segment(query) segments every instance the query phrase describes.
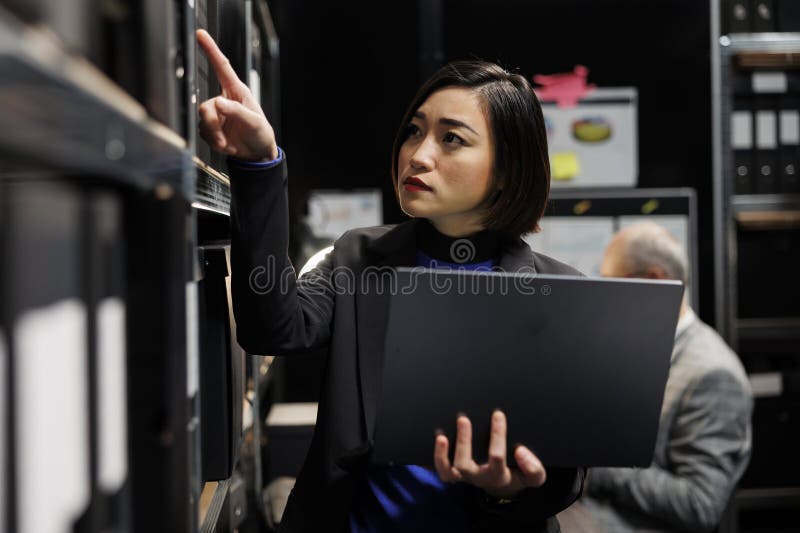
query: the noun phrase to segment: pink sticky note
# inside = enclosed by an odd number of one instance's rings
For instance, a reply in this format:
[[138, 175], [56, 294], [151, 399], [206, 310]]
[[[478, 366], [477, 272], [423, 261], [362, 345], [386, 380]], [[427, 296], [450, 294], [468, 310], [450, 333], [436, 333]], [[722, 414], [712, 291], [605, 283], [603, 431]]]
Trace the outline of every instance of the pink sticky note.
[[578, 64], [571, 73], [561, 73], [549, 75], [533, 75], [533, 82], [542, 86], [535, 88], [536, 95], [541, 101], [548, 102], [556, 102], [557, 106], [561, 108], [573, 107], [577, 105], [580, 99], [592, 92], [597, 87], [593, 84], [587, 84], [586, 82], [589, 70], [584, 66]]

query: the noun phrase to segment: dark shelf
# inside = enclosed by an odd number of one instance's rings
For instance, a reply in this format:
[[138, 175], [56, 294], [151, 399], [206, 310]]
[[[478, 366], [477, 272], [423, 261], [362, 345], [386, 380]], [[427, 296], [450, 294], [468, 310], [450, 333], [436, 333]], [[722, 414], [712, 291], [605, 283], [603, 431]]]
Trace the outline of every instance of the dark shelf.
[[[776, 61], [781, 61], [785, 64], [795, 59], [779, 59], [784, 56], [791, 57], [800, 52], [800, 33], [786, 32], [764, 32], [762, 33], [752, 33], [732, 34], [720, 37], [720, 42], [724, 47], [728, 47], [737, 58], [744, 57], [747, 65], [751, 68], [759, 68]], [[757, 59], [763, 58], [764, 62]], [[741, 65], [743, 69], [746, 65]]]
[[796, 69], [800, 68], [800, 52], [796, 51], [777, 52], [773, 51], [743, 52], [736, 54], [736, 62], [738, 67], [742, 69]]
[[800, 486], [795, 487], [759, 488], [750, 488], [737, 490], [735, 494], [735, 501], [737, 506], [741, 509], [774, 508], [775, 507], [796, 507], [800, 506]]
[[785, 318], [756, 318], [738, 319], [735, 324], [738, 334], [740, 340], [758, 340], [763, 339], [767, 340], [782, 339], [800, 339], [800, 317], [789, 317]]
[[180, 194], [189, 197], [193, 176], [188, 172], [189, 152], [185, 140], [172, 130], [150, 118], [144, 108], [87, 61], [68, 55], [51, 36], [23, 25], [0, 9], [0, 97], [3, 103], [0, 118], [0, 153], [5, 161], [35, 161], [39, 166], [53, 168], [68, 174], [88, 174], [148, 190], [158, 185], [167, 185]]
[[795, 211], [800, 210], [800, 194], [741, 194], [731, 196], [731, 206], [734, 214], [755, 211]]

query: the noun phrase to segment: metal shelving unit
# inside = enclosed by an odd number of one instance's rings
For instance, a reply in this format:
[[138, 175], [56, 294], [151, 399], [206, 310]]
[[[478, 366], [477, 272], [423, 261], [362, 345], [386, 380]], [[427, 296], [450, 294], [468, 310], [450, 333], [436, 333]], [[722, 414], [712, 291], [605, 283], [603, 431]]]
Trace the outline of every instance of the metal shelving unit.
[[[150, 116], [145, 108], [90, 62], [67, 51], [55, 35], [22, 22], [0, 6], [0, 189], [10, 221], [4, 252], [19, 259], [27, 248], [29, 265], [7, 266], [3, 273], [2, 323], [9, 336], [9, 372], [0, 393], [9, 396], [10, 429], [1, 436], [11, 442], [5, 464], [12, 465], [4, 482], [12, 498], [0, 528], [5, 531], [33, 531], [47, 523], [72, 520], [76, 531], [191, 530], [195, 506], [191, 493], [193, 438], [186, 426], [192, 415], [185, 385], [193, 356], [186, 327], [196, 310], [186, 298], [192, 259], [188, 252], [194, 245], [192, 201], [194, 197], [195, 173], [187, 140]], [[26, 350], [22, 324], [31, 319], [46, 320], [48, 311], [69, 304], [85, 317], [85, 325], [72, 328], [70, 336], [79, 340], [72, 349], [72, 373], [86, 378], [84, 389], [76, 388], [76, 420], [65, 421], [89, 429], [83, 447], [70, 446], [57, 434], [30, 447], [38, 422], [27, 404], [48, 401], [54, 411], [58, 401], [30, 398], [36, 387], [26, 385], [21, 358], [37, 354]], [[55, 465], [80, 449], [87, 462], [61, 483], [62, 491], [36, 495], [61, 476]], [[63, 269], [73, 269], [73, 280], [43, 282], [56, 276], [38, 265], [54, 245], [64, 254]], [[109, 373], [121, 391], [120, 403], [105, 404]], [[32, 473], [30, 466], [38, 461], [50, 467]], [[108, 468], [115, 472], [113, 484], [108, 481]], [[57, 347], [50, 357], [65, 357]], [[35, 393], [45, 399], [48, 389]], [[55, 332], [61, 320], [52, 320]], [[118, 309], [109, 316], [108, 306]], [[117, 317], [110, 327], [108, 316]]]
[[186, 141], [176, 133], [149, 117], [144, 108], [86, 60], [68, 54], [50, 34], [23, 24], [0, 7], [0, 91], [3, 101], [3, 111], [0, 115], [0, 146], [6, 163], [10, 158], [28, 168], [32, 165], [67, 172], [102, 175], [109, 179], [145, 190], [161, 184], [174, 188], [178, 194], [190, 196], [193, 183], [189, 166]]
[[719, 84], [714, 93], [719, 101], [719, 112], [715, 121], [719, 133], [715, 143], [715, 200], [715, 225], [718, 230], [718, 247], [715, 266], [717, 297], [717, 317], [719, 330], [733, 347], [738, 346], [738, 304], [737, 269], [738, 257], [736, 232], [738, 228], [795, 228], [800, 220], [800, 194], [734, 194], [732, 177], [735, 173], [730, 142], [733, 86], [731, 82], [734, 72], [741, 69], [776, 68], [797, 68], [797, 59], [800, 55], [800, 33], [768, 33], [723, 36], [719, 38]]
[[[734, 94], [743, 86], [735, 84], [735, 76], [752, 76], [752, 72], [773, 72], [800, 69], [800, 33], [759, 33], [719, 35], [719, 3], [713, 2], [712, 9], [717, 26], [712, 32], [712, 63], [713, 75], [715, 278], [717, 328], [730, 345], [739, 352], [752, 374], [756, 404], [754, 419], [754, 455], [741, 487], [731, 502], [731, 512], [735, 519], [726, 521], [724, 531], [749, 530], [753, 517], [768, 518], [763, 527], [781, 525], [796, 510], [800, 497], [800, 479], [788, 483], [790, 475], [784, 475], [783, 470], [795, 468], [785, 454], [797, 437], [796, 431], [779, 436], [781, 424], [791, 423], [796, 413], [797, 398], [787, 385], [796, 375], [798, 364], [790, 361], [793, 356], [800, 361], [800, 353], [786, 354], [787, 347], [796, 346], [800, 335], [800, 316], [760, 316], [753, 312], [741, 317], [740, 301], [746, 291], [750, 302], [759, 291], [756, 285], [766, 280], [750, 279], [742, 280], [743, 265], [769, 261], [766, 257], [753, 258], [752, 243], [762, 241], [769, 232], [795, 231], [800, 225], [800, 193], [735, 194], [734, 177], [739, 169], [735, 167], [732, 142], [732, 115], [734, 111]], [[783, 285], [787, 294], [797, 290], [797, 280], [788, 276]], [[763, 301], [779, 296], [765, 289], [757, 300]], [[763, 390], [756, 386], [764, 377], [774, 384]], [[781, 479], [780, 486], [771, 485], [769, 479]], [[750, 242], [750, 248], [742, 250], [745, 242]], [[743, 233], [748, 235], [748, 241], [741, 240]]]

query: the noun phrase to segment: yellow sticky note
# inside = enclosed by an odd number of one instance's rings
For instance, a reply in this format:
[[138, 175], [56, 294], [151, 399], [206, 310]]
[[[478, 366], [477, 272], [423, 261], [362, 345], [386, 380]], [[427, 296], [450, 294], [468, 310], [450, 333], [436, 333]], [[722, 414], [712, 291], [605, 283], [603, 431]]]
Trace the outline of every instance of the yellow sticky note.
[[652, 199], [643, 204], [641, 209], [642, 213], [646, 214], [650, 214], [657, 210], [659, 206], [659, 201], [656, 199]]
[[551, 160], [551, 178], [557, 180], [567, 180], [575, 178], [580, 172], [580, 164], [577, 155], [572, 152], [560, 152], [552, 155]]
[[573, 210], [574, 214], [578, 215], [582, 215], [589, 211], [591, 207], [591, 200], [583, 200], [578, 202], [573, 206]]

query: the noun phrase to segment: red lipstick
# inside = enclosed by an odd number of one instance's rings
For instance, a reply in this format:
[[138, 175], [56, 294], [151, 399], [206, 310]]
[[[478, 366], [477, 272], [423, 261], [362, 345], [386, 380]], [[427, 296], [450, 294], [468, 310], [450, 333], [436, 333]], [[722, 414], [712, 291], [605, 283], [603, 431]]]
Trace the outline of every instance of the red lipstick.
[[433, 190], [428, 186], [421, 180], [415, 177], [408, 177], [403, 181], [404, 188], [408, 191], [412, 192], [429, 191]]

